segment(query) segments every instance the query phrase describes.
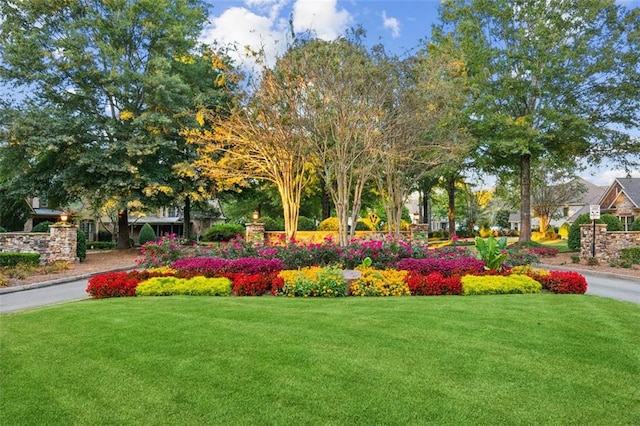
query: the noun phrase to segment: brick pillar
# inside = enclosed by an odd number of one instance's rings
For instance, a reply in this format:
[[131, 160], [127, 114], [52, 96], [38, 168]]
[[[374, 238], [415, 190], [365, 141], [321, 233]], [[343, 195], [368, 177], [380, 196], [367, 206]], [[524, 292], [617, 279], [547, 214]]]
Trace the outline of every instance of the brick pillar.
[[256, 242], [265, 243], [265, 227], [264, 223], [253, 222], [246, 224], [246, 235], [245, 239], [249, 242]]
[[51, 263], [55, 261], [66, 261], [74, 263], [79, 262], [76, 254], [77, 246], [77, 227], [73, 225], [52, 225], [50, 228], [50, 241], [47, 255], [46, 263]]

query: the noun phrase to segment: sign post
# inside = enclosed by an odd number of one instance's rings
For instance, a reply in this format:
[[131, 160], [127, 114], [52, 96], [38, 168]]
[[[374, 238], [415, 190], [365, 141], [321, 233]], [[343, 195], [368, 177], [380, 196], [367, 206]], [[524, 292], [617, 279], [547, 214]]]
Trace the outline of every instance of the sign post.
[[592, 257], [595, 257], [595, 249], [596, 243], [595, 245], [596, 231], [596, 220], [600, 219], [600, 205], [590, 205], [590, 218], [593, 222], [592, 246], [592, 254], [591, 252]]

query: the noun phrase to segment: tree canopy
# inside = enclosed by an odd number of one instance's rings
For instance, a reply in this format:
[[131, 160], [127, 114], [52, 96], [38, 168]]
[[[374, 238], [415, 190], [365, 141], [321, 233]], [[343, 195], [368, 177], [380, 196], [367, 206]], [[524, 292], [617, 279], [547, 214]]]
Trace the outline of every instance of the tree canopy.
[[555, 167], [573, 166], [581, 160], [594, 164], [606, 158], [628, 168], [640, 164], [640, 147], [628, 133], [640, 123], [640, 9], [628, 10], [610, 0], [578, 0], [558, 2], [512, 0], [447, 0], [441, 6], [441, 24], [434, 30], [434, 39], [453, 42], [466, 62], [473, 92], [467, 111], [471, 127], [480, 144], [478, 153], [479, 163], [487, 170], [501, 174], [515, 172], [520, 176], [522, 225], [521, 240], [529, 240], [531, 232], [531, 159], [543, 159]]
[[106, 200], [112, 198], [119, 200], [119, 247], [128, 246], [127, 203], [134, 201], [146, 203], [174, 191], [167, 179], [175, 162], [167, 160], [184, 145], [176, 138], [179, 117], [187, 107], [193, 107], [195, 81], [189, 81], [193, 50], [206, 18], [206, 4], [199, 0], [152, 0], [107, 2], [99, 0], [48, 2], [25, 0], [3, 2], [0, 11], [4, 18], [0, 25], [0, 76], [14, 87], [25, 91], [25, 97], [9, 106], [8, 122], [3, 123], [7, 144], [2, 150], [2, 162], [20, 159], [6, 183], [15, 192], [30, 194], [45, 192], [51, 202], [59, 205], [90, 195], [92, 199]]

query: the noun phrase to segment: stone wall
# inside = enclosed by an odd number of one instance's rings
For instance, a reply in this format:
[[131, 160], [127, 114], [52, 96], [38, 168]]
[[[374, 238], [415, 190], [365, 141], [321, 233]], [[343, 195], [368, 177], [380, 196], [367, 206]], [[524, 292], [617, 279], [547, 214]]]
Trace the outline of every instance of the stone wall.
[[591, 258], [595, 248], [595, 257], [599, 262], [606, 263], [619, 258], [621, 250], [628, 247], [640, 246], [640, 232], [606, 232], [607, 224], [595, 224], [595, 246], [593, 236], [594, 232], [593, 224], [585, 224], [580, 226], [581, 238], [581, 246], [580, 257], [583, 259]]
[[77, 244], [77, 227], [68, 225], [52, 225], [49, 233], [0, 233], [0, 251], [5, 252], [36, 252], [40, 254], [40, 262], [42, 266], [57, 261], [68, 261], [74, 263], [78, 261], [76, 254]]

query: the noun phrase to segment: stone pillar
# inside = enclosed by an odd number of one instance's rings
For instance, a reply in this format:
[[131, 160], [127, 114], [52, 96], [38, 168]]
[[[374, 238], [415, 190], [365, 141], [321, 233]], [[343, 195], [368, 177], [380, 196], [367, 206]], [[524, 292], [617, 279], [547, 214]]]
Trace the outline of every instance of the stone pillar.
[[77, 227], [73, 225], [52, 225], [50, 228], [50, 241], [46, 258], [44, 262], [48, 264], [57, 261], [66, 261], [74, 263], [78, 262], [76, 250], [77, 250]]
[[609, 255], [607, 249], [607, 224], [595, 224], [595, 256], [592, 256], [593, 248], [593, 233], [593, 223], [589, 224], [580, 225], [581, 246], [580, 251], [580, 257], [583, 259], [589, 259], [594, 257], [599, 261], [606, 263], [609, 259]]
[[246, 224], [246, 234], [245, 239], [249, 242], [256, 242], [265, 243], [265, 227], [264, 223], [253, 222]]
[[411, 224], [409, 227], [410, 233], [410, 237], [411, 241], [416, 242], [422, 242], [426, 243], [428, 240], [428, 230], [429, 224], [425, 223], [419, 223], [417, 224]]

